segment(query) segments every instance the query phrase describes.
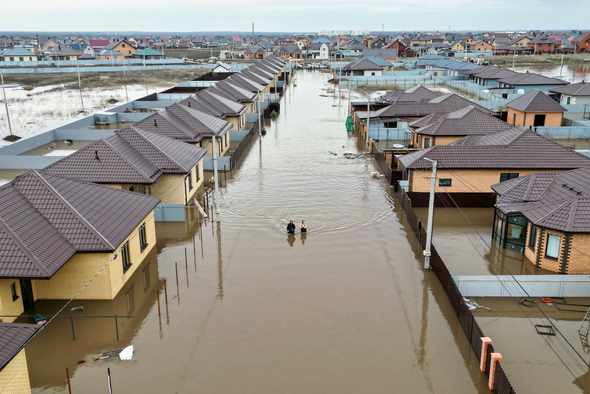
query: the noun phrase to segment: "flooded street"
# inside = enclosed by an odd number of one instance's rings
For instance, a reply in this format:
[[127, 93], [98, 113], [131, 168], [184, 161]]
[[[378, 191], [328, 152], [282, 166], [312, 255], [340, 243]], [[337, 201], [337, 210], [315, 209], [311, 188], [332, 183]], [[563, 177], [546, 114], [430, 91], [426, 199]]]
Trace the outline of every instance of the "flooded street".
[[[127, 315], [135, 317], [121, 320], [117, 341], [112, 319], [86, 319], [76, 324], [76, 341], [71, 338], [70, 319], [57, 319], [26, 348], [33, 393], [67, 393], [65, 367], [72, 377], [72, 393], [101, 394], [108, 392], [106, 370], [111, 369], [114, 393], [488, 393], [486, 376], [479, 372], [479, 364], [434, 273], [422, 271], [421, 250], [387, 184], [369, 175], [375, 168], [372, 159], [347, 160], [341, 155], [345, 151], [357, 151], [356, 138], [348, 138], [344, 124], [347, 114], [345, 100], [338, 106], [338, 98], [322, 97], [329, 75], [317, 72], [300, 72], [281, 102], [281, 112], [276, 121], [271, 121], [261, 142], [255, 141], [243, 162], [221, 190], [221, 222], [200, 227], [189, 223], [157, 223], [158, 250], [144, 262], [114, 301], [75, 302], [71, 305], [84, 305], [86, 315]], [[136, 348], [133, 361], [94, 361], [101, 352], [131, 344]], [[298, 226], [304, 219], [310, 232], [288, 237], [285, 227], [290, 219]], [[167, 281], [168, 304], [164, 304], [163, 279]], [[160, 289], [161, 317], [155, 300]], [[196, 241], [196, 261], [193, 252], [193, 235]], [[47, 311], [58, 307], [47, 303]]]

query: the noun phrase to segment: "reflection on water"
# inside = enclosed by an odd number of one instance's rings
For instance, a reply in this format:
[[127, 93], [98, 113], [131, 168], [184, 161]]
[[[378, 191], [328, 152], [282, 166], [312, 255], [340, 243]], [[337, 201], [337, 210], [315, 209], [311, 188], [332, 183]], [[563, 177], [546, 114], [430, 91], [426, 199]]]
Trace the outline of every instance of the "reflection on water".
[[[516, 66], [513, 71], [522, 72], [527, 72], [525, 71], [534, 72], [549, 77], [560, 78], [569, 82], [573, 83], [590, 80], [590, 65], [564, 65], [563, 68], [559, 65], [556, 66], [552, 65], [550, 66]], [[510, 65], [505, 65], [511, 69]]]
[[[161, 294], [162, 319], [158, 319], [157, 307], [152, 298], [149, 314], [141, 316], [141, 327], [119, 343], [135, 345], [134, 361], [110, 363], [115, 392], [140, 393], [391, 393], [488, 393], [486, 382], [435, 274], [422, 271], [421, 251], [391, 193], [390, 185], [369, 175], [376, 168], [370, 159], [348, 160], [341, 156], [344, 151], [358, 151], [356, 140], [348, 137], [345, 128], [346, 104], [339, 105], [339, 99], [320, 96], [330, 76], [317, 72], [304, 72], [299, 74], [297, 88], [290, 87], [281, 102], [281, 114], [267, 129], [269, 133], [256, 142], [221, 194], [221, 224], [207, 223], [200, 229], [182, 224], [158, 224], [158, 275], [167, 280], [168, 298]], [[105, 370], [90, 363], [78, 367], [72, 380], [73, 393], [104, 393]], [[309, 234], [286, 235], [285, 223], [289, 220], [299, 223], [304, 219], [310, 230]], [[56, 356], [54, 375], [62, 377], [65, 364]], [[35, 392], [44, 392], [42, 384], [36, 383]], [[175, 299], [177, 285], [182, 299]]]

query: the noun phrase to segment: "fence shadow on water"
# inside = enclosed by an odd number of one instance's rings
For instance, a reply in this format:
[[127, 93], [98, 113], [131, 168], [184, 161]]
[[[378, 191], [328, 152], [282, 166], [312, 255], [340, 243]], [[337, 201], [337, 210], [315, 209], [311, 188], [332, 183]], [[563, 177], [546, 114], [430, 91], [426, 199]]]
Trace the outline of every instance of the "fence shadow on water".
[[[478, 359], [481, 363], [482, 342], [481, 338], [485, 336], [463, 298], [463, 297], [444, 262], [432, 244], [430, 264], [432, 268], [443, 288], [448, 298], [462, 328]], [[403, 189], [399, 188], [396, 194], [397, 199], [406, 214], [408, 223], [424, 249], [426, 242], [426, 232], [423, 225], [414, 212], [412, 208], [411, 201]], [[495, 366], [494, 383], [495, 389], [492, 391], [499, 394], [516, 394], [501, 365], [499, 363]], [[485, 372], [489, 379], [491, 371], [491, 355], [494, 351], [493, 345], [489, 344], [486, 350], [486, 361]]]

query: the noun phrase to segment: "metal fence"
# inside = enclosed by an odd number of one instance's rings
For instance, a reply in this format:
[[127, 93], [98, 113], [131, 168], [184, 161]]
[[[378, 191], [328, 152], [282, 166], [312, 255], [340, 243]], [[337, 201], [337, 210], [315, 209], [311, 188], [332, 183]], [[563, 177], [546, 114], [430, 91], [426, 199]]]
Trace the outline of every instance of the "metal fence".
[[[454, 280], [442, 259], [433, 244], [431, 250], [431, 258], [430, 263], [433, 270], [446, 293], [449, 300], [462, 328], [476, 355], [478, 360], [481, 361], [481, 357], [482, 343], [481, 338], [485, 336], [463, 298]], [[420, 242], [421, 245], [424, 249], [426, 242], [426, 232], [421, 222], [417, 217], [414, 212], [411, 205], [411, 201], [403, 189], [399, 188], [397, 195], [399, 201], [406, 214], [409, 224]], [[500, 394], [516, 394], [501, 365], [498, 363], [495, 367], [495, 387], [494, 392]], [[486, 362], [485, 372], [489, 379], [491, 369], [491, 355], [494, 351], [493, 345], [488, 345], [486, 352]]]
[[252, 128], [244, 137], [240, 143], [237, 147], [232, 153], [230, 159], [230, 170], [234, 170], [237, 166], [237, 164], [240, 158], [244, 153], [250, 145], [254, 136], [254, 135], [258, 133], [258, 125], [256, 124]]

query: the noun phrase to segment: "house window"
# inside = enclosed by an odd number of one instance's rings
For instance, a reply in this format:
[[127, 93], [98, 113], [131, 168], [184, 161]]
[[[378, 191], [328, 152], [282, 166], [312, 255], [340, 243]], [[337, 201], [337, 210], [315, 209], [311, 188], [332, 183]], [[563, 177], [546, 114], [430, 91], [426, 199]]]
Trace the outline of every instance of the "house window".
[[16, 290], [16, 282], [13, 282], [10, 287], [11, 289], [11, 293], [13, 302], [17, 300], [19, 297]]
[[130, 261], [129, 246], [129, 242], [126, 242], [120, 250], [120, 253], [122, 258], [123, 272], [125, 273], [130, 267], [132, 265]]
[[24, 61], [24, 58], [23, 57], [19, 57], [20, 62], [21, 61]]
[[561, 242], [561, 237], [556, 235], [550, 234], [549, 233], [547, 240], [546, 252], [545, 253], [546, 257], [552, 258], [554, 259], [558, 259], [559, 255], [559, 251]]
[[566, 101], [566, 105], [569, 105], [571, 101], [571, 97], [567, 97]]
[[385, 122], [384, 125], [385, 128], [396, 128], [398, 127], [397, 124], [399, 122], [395, 121], [391, 121], [393, 122]]
[[188, 181], [188, 190], [192, 190], [193, 186], [192, 179], [192, 168], [187, 175]]
[[200, 163], [198, 163], [195, 169], [195, 174], [196, 182], [198, 183], [200, 179], [199, 177], [199, 173]]
[[424, 138], [424, 147], [425, 149], [430, 147], [430, 138], [428, 137], [426, 138]]
[[147, 241], [146, 232], [146, 227], [145, 222], [144, 224], [140, 226], [139, 231], [140, 246], [140, 250], [143, 252], [148, 245]]
[[538, 228], [534, 225], [531, 224], [531, 228], [528, 246], [535, 252], [537, 239], [538, 233]]
[[500, 182], [503, 182], [507, 180], [514, 179], [519, 177], [519, 173], [501, 173], [500, 180]]
[[449, 179], [440, 178], [439, 181], [439, 186], [448, 187], [452, 186], [452, 179], [448, 178]]
[[125, 44], [122, 44], [122, 48], [125, 48], [126, 47]]
[[132, 192], [134, 192], [134, 186], [131, 186], [131, 188], [130, 186], [128, 190]]
[[516, 113], [514, 113], [513, 116], [513, 126], [517, 125], [516, 124]]

